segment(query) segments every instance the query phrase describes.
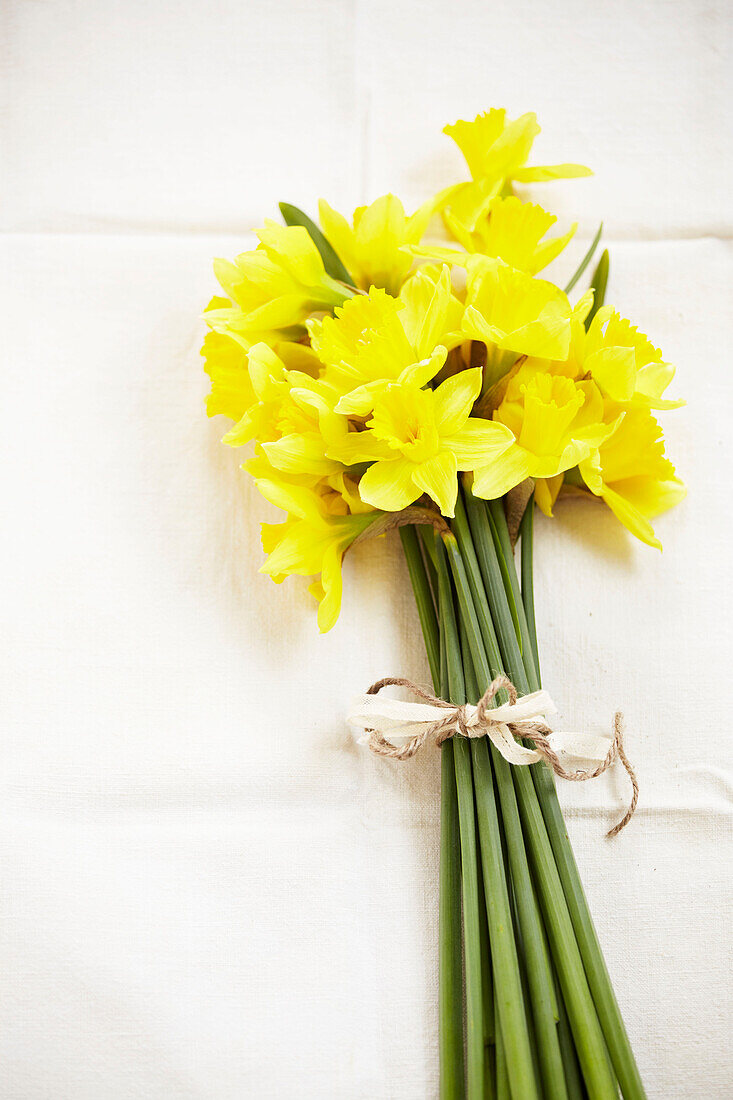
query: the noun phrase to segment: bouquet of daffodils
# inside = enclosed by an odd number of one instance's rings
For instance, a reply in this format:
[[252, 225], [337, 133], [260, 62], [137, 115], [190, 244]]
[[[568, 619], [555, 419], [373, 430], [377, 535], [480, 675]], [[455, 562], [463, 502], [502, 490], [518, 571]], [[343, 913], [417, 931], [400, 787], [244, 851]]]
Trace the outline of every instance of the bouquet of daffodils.
[[281, 204], [285, 225], [266, 220], [256, 249], [214, 265], [225, 296], [212, 299], [204, 315], [209, 329], [202, 351], [211, 381], [208, 411], [234, 421], [222, 440], [230, 446], [255, 445], [245, 466], [265, 498], [286, 513], [283, 522], [262, 526], [266, 573], [279, 583], [292, 574], [309, 577], [322, 632], [331, 629], [340, 613], [342, 558], [354, 543], [398, 527], [419, 613], [435, 694], [421, 703], [386, 702], [414, 708], [400, 731], [383, 699], [380, 729], [369, 729], [369, 707], [363, 722], [375, 752], [405, 760], [435, 731], [441, 754], [439, 997], [441, 1098], [528, 1100], [607, 1100], [645, 1096], [593, 925], [556, 796], [553, 770], [574, 779], [596, 773], [565, 772], [540, 715], [552, 709], [540, 688], [532, 577], [534, 508], [551, 517], [559, 499], [571, 493], [602, 501], [635, 537], [659, 548], [650, 520], [680, 500], [685, 491], [666, 455], [656, 414], [681, 404], [663, 397], [674, 371], [645, 335], [604, 301], [609, 257], [604, 251], [587, 292], [569, 298], [597, 248], [600, 232], [565, 289], [539, 275], [567, 246], [576, 228], [548, 237], [556, 217], [514, 194], [514, 185], [590, 174], [580, 165], [527, 166], [538, 125], [533, 113], [511, 121], [497, 109], [445, 128], [465, 157], [470, 178], [437, 194], [410, 216], [391, 193], [355, 211], [350, 221], [322, 201], [318, 227], [298, 208]]

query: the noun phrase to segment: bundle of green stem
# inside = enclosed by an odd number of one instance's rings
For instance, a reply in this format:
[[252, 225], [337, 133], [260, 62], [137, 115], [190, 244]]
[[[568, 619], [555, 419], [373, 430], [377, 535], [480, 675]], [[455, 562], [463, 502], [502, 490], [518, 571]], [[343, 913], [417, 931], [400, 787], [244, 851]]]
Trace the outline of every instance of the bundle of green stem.
[[[439, 998], [441, 1100], [485, 1100], [614, 1100], [637, 1100], [645, 1095], [587, 904], [555, 790], [554, 776], [544, 763], [512, 767], [487, 739], [456, 736], [441, 746], [441, 788]], [[448, 532], [438, 535], [430, 528], [405, 527], [400, 532], [415, 595], [436, 694], [455, 704], [476, 703], [497, 674], [506, 673], [521, 695], [540, 689], [532, 577], [534, 503], [529, 501], [520, 527], [521, 585], [502, 500], [482, 501], [463, 488]], [[507, 701], [503, 691], [495, 702]]]

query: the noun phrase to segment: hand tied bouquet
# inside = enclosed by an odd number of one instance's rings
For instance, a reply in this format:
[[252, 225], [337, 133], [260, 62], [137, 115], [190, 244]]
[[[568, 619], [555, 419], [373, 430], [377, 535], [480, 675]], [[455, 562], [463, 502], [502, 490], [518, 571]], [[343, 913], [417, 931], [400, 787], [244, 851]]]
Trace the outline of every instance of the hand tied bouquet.
[[[567, 247], [576, 227], [559, 236], [547, 236], [557, 218], [514, 194], [514, 185], [591, 174], [582, 165], [526, 166], [538, 128], [534, 113], [510, 121], [497, 109], [445, 128], [465, 157], [470, 178], [444, 190], [408, 216], [397, 197], [387, 194], [346, 218], [321, 201], [319, 228], [297, 208], [281, 203], [285, 226], [266, 220], [256, 249], [214, 264], [225, 297], [213, 298], [204, 315], [210, 329], [202, 349], [211, 383], [207, 412], [234, 421], [222, 440], [230, 446], [255, 445], [245, 465], [263, 496], [287, 514], [283, 523], [261, 525], [266, 571], [277, 583], [292, 575], [311, 577], [321, 631], [331, 629], [340, 613], [342, 557], [355, 543], [398, 527], [414, 592], [436, 696], [454, 705], [459, 726], [441, 744], [439, 999], [441, 1097], [569, 1100], [645, 1096], [590, 915], [555, 791], [549, 752], [534, 753], [527, 768], [492, 736], [476, 736], [465, 716], [503, 712], [540, 690], [532, 576], [534, 508], [551, 517], [558, 499], [570, 494], [601, 500], [638, 539], [659, 548], [650, 520], [683, 498], [684, 488], [667, 456], [656, 414], [683, 404], [663, 396], [675, 372], [648, 338], [604, 301], [609, 253], [603, 252], [587, 293], [569, 298], [594, 255], [601, 229], [565, 289], [538, 275]], [[516, 751], [540, 747], [542, 726], [509, 725]], [[381, 738], [389, 756], [412, 755]]]

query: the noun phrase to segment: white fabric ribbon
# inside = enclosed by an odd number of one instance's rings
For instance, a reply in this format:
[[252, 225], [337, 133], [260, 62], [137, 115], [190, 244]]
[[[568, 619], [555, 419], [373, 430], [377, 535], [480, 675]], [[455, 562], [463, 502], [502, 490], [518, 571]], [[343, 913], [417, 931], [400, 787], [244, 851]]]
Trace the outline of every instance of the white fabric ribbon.
[[[450, 709], [427, 703], [391, 699], [379, 693], [360, 695], [354, 698], [347, 719], [354, 730], [358, 744], [369, 744], [372, 731], [393, 743], [423, 735], [436, 723], [445, 721], [450, 715]], [[476, 705], [462, 707], [462, 716], [469, 736], [487, 736], [506, 760], [513, 765], [531, 765], [543, 758], [538, 751], [522, 745], [513, 734], [510, 725], [518, 723], [542, 722], [547, 715], [556, 714], [557, 709], [548, 692], [541, 690], [485, 711], [484, 721], [479, 725]], [[601, 763], [607, 756], [613, 740], [609, 737], [575, 732], [554, 732], [547, 737], [550, 747], [559, 755]], [[455, 731], [460, 732], [456, 707]]]

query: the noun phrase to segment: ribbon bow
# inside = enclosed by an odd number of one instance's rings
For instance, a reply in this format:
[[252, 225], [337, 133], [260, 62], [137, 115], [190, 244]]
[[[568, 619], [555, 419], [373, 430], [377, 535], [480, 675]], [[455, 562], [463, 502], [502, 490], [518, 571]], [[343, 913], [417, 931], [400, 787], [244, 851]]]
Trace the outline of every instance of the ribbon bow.
[[[633, 792], [629, 808], [622, 820], [608, 833], [609, 838], [621, 831], [632, 817], [638, 801], [638, 782], [623, 747], [622, 716], [618, 711], [614, 717], [614, 730], [612, 738], [572, 733], [554, 733], [544, 721], [545, 715], [557, 713], [550, 695], [544, 689], [519, 698], [515, 687], [506, 676], [499, 675], [491, 684], [477, 704], [454, 705], [426, 691], [407, 678], [384, 678], [371, 685], [366, 694], [355, 699], [347, 721], [363, 732], [359, 740], [378, 755], [403, 761], [413, 757], [431, 736], [438, 745], [455, 736], [471, 738], [488, 737], [501, 755], [512, 765], [525, 766], [544, 760], [558, 776], [569, 781], [585, 781], [601, 776], [618, 758], [628, 774]], [[559, 752], [599, 762], [593, 771], [567, 770], [560, 761]], [[383, 687], [391, 685], [405, 687], [422, 701], [412, 702], [391, 699], [379, 695]], [[510, 702], [494, 706], [496, 694], [505, 689]], [[394, 744], [386, 734], [404, 739], [401, 745]], [[530, 741], [534, 747], [527, 747], [521, 741]]]

